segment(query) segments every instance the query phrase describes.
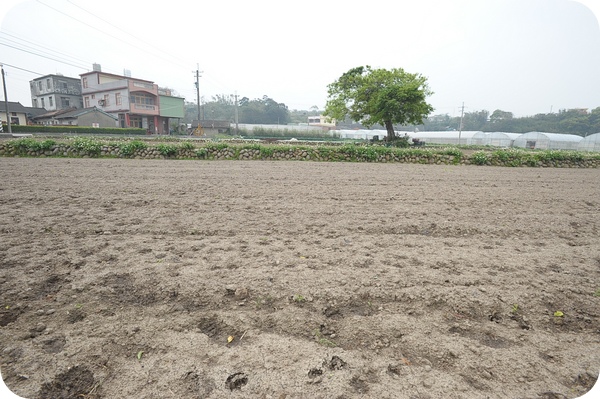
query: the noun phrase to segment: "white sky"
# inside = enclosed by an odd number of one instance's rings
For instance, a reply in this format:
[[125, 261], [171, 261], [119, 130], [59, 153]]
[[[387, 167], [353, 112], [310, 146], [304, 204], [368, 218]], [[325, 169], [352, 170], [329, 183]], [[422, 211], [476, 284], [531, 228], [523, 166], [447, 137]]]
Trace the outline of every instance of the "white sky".
[[165, 2], [132, 1], [34, 0], [23, 1], [1, 0], [0, 63], [4, 64], [9, 99], [31, 107], [29, 81], [38, 76], [59, 73], [72, 77], [91, 70], [94, 62], [101, 64], [103, 71], [122, 75], [125, 68], [131, 70], [132, 76], [153, 81], [162, 87], [170, 87], [191, 102], [196, 102], [195, 71], [199, 64], [201, 94], [207, 102], [216, 94], [235, 94], [252, 99], [265, 95], [294, 109], [323, 108], [327, 99], [327, 86], [350, 68], [363, 65], [382, 68], [400, 68], [425, 75], [434, 94], [429, 100], [437, 114], [459, 115], [462, 102], [467, 112], [501, 109], [522, 116], [574, 108], [595, 108], [600, 106], [600, 1], [593, 0], [414, 0], [354, 2], [245, 0], [200, 1], [172, 0]]

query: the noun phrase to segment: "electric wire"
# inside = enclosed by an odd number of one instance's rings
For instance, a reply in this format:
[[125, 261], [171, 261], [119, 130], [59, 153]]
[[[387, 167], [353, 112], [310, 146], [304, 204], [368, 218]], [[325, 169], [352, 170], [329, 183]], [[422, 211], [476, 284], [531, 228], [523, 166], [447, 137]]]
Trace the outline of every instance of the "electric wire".
[[60, 59], [54, 58], [37, 53], [24, 49], [4, 43], [0, 43], [0, 45], [1, 45], [15, 49], [24, 52], [44, 58], [54, 61], [78, 68], [83, 68], [82, 66], [73, 64]]
[[[14, 35], [5, 31], [1, 31], [0, 33], [14, 39], [7, 38], [3, 38], [3, 40], [7, 40], [18, 45], [33, 49], [33, 50], [48, 54], [48, 50], [53, 54], [57, 54], [71, 59], [75, 62], [79, 62], [83, 65], [88, 65], [92, 64], [89, 61], [78, 58], [57, 50], [56, 49], [52, 49], [47, 46], [42, 46], [29, 40]], [[29, 44], [29, 45], [17, 42], [19, 41], [24, 42]], [[36, 48], [38, 47], [42, 47], [42, 49]]]
[[[118, 41], [126, 44], [136, 49], [140, 48], [136, 45], [127, 41], [126, 41], [119, 37], [111, 34], [100, 29], [81, 20], [51, 6], [45, 3], [40, 0], [35, 0], [39, 3], [53, 10], [58, 13], [78, 22], [79, 23], [89, 27], [101, 33]], [[164, 57], [160, 54], [151, 54], [158, 58], [180, 67], [182, 66], [178, 64], [169, 59]]]
[[[116, 29], [126, 34], [156, 50], [165, 54], [167, 53], [163, 50], [158, 48], [153, 44], [146, 41], [129, 32], [128, 32], [116, 25], [107, 20], [102, 18], [90, 11], [76, 4], [72, 0], [67, 0], [69, 3], [85, 12], [90, 15], [94, 17]], [[189, 63], [188, 62], [175, 56], [172, 54], [167, 54], [171, 57], [178, 59], [185, 64]], [[178, 65], [183, 68], [188, 68], [181, 65]]]
[[[16, 39], [21, 41], [21, 43], [7, 37], [3, 38], [4, 42], [0, 41], [0, 45], [66, 65], [85, 71], [90, 71], [89, 67], [92, 63], [62, 52], [51, 49], [45, 45], [44, 49], [36, 48], [42, 46], [24, 38], [15, 36], [5, 31], [1, 31], [2, 34]], [[137, 50], [141, 50], [141, 48], [116, 36], [106, 32], [71, 15], [47, 4], [39, 0], [35, 0], [40, 4], [60, 14], [101, 33], [119, 42], [127, 44]], [[72, 5], [91, 15], [116, 29], [125, 33], [164, 54], [168, 54], [143, 40], [96, 15], [71, 1], [67, 0]], [[229, 92], [234, 91], [226, 85], [213, 78], [209, 75], [202, 76], [215, 86], [219, 86]], [[177, 91], [182, 93], [184, 98], [197, 96], [190, 83], [190, 87], [183, 90], [177, 89]], [[188, 68], [179, 63], [175, 62], [171, 59], [165, 58], [159, 55], [151, 54], [159, 58], [165, 60], [178, 67], [187, 70]], [[4, 64], [13, 68], [18, 69], [41, 76], [46, 75], [43, 73], [36, 72], [8, 64]], [[180, 61], [186, 62], [180, 58], [173, 57]], [[202, 99], [204, 102], [204, 95]]]

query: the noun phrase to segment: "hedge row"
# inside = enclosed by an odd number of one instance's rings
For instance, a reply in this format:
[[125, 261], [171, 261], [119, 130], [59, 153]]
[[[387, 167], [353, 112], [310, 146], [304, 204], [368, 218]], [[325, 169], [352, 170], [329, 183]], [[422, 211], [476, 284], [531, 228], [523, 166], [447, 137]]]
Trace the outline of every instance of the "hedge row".
[[[48, 125], [11, 125], [11, 129], [12, 133], [46, 133], [55, 135], [74, 134], [72, 135], [86, 134], [95, 135], [104, 134], [128, 136], [134, 135], [138, 136], [147, 134], [146, 129], [136, 128], [98, 128], [83, 126], [66, 126], [62, 125], [58, 126]], [[3, 131], [8, 132], [7, 125], [3, 124]]]
[[89, 137], [77, 137], [63, 142], [25, 138], [0, 142], [0, 156], [59, 157], [100, 157], [150, 159], [194, 159], [217, 160], [295, 160], [337, 162], [382, 162], [436, 164], [464, 164], [521, 167], [547, 167], [596, 168], [600, 167], [600, 154], [565, 151], [536, 151], [514, 150], [478, 151], [466, 157], [461, 150], [454, 148], [447, 149], [393, 148], [383, 146], [346, 144], [341, 146], [313, 146], [282, 144], [271, 145], [254, 143], [250, 144], [182, 141], [178, 143], [150, 143], [139, 140], [127, 140], [120, 142], [103, 142]]

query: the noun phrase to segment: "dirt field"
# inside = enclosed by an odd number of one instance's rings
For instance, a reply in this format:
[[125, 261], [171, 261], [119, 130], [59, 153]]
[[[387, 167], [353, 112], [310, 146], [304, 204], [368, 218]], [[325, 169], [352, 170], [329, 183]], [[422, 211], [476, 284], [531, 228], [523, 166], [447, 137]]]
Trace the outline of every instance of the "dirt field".
[[600, 370], [600, 169], [555, 169], [338, 163], [238, 161], [180, 161], [0, 158], [0, 367], [6, 385], [25, 398], [537, 398], [554, 399], [579, 397], [592, 388]]

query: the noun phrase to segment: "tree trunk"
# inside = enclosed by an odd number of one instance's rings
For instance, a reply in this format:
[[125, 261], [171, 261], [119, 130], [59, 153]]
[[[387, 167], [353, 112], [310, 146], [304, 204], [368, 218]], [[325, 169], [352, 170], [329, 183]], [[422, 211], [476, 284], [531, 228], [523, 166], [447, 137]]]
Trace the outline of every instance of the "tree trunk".
[[387, 120], [389, 121], [385, 121], [385, 125], [387, 132], [387, 140], [388, 142], [392, 142], [395, 138], [395, 134], [393, 126], [391, 121]]

